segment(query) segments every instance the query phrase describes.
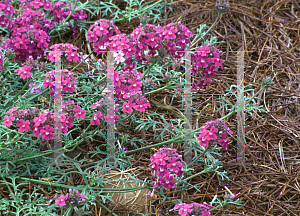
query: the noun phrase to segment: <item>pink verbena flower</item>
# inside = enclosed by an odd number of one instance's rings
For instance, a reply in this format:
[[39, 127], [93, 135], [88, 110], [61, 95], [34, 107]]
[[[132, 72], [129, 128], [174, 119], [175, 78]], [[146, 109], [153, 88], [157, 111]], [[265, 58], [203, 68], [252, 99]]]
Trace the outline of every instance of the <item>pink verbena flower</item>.
[[55, 129], [54, 128], [49, 126], [50, 125], [46, 125], [45, 128], [45, 130], [41, 130], [41, 135], [43, 135], [42, 138], [46, 140], [52, 139], [55, 135], [51, 132]]
[[206, 137], [206, 133], [203, 133], [199, 135], [197, 139], [197, 141], [199, 141], [200, 146], [207, 146], [210, 140]]
[[136, 102], [137, 105], [134, 106], [135, 109], [141, 112], [145, 112], [146, 107], [147, 109], [147, 104], [145, 104], [145, 100], [143, 99], [139, 99], [141, 100], [137, 99]]
[[142, 86], [142, 82], [138, 79], [136, 78], [132, 78], [134, 79], [131, 79], [127, 82], [132, 85], [129, 86], [129, 90], [136, 92], [140, 90], [141, 89], [140, 87]]
[[227, 139], [226, 138], [227, 134], [225, 133], [222, 134], [222, 139], [220, 139], [218, 140], [219, 144], [223, 147], [221, 148], [225, 148], [227, 151], [229, 141], [231, 140]]
[[19, 76], [20, 75], [21, 75], [20, 78], [24, 79], [28, 78], [33, 74], [29, 72], [31, 71], [30, 70], [33, 68], [27, 65], [26, 65], [24, 66], [23, 67], [16, 70], [13, 72], [17, 72]]
[[[181, 178], [183, 173], [183, 163], [182, 156], [177, 153], [176, 149], [168, 148], [162, 148], [150, 158], [151, 163], [148, 165], [151, 167], [152, 181], [153, 188], [162, 187], [166, 188], [164, 189], [169, 189], [175, 186], [176, 182], [181, 181], [177, 178]], [[176, 167], [174, 166], [172, 165], [176, 165]]]
[[212, 140], [218, 139], [216, 138], [218, 137], [214, 134], [218, 132], [218, 131], [213, 125], [210, 130], [206, 132], [206, 135], [207, 139]]
[[63, 206], [66, 204], [67, 196], [66, 194], [66, 196], [62, 195], [59, 197], [58, 198], [55, 202], [56, 205]]
[[12, 121], [16, 120], [15, 119], [15, 118], [12, 114], [9, 116], [5, 116], [4, 119], [3, 124], [2, 122], [3, 126], [8, 126], [8, 127], [12, 125]]
[[21, 122], [19, 123], [17, 123], [16, 126], [19, 127], [20, 127], [18, 131], [21, 132], [23, 132], [25, 130], [27, 133], [30, 128], [28, 125], [30, 125], [29, 119], [28, 121], [27, 119], [24, 123], [23, 121], [25, 120], [22, 119], [18, 120]]
[[78, 106], [72, 110], [77, 113], [74, 115], [74, 117], [84, 119], [85, 117], [86, 112], [83, 108], [83, 110], [80, 109], [80, 106]]
[[131, 113], [133, 111], [132, 107], [136, 105], [135, 104], [134, 102], [133, 104], [131, 99], [129, 99], [128, 102], [124, 102], [122, 111], [125, 113], [126, 112]]
[[216, 66], [222, 66], [222, 64], [223, 60], [221, 59], [220, 58], [220, 54], [217, 52], [214, 53], [214, 58], [211, 58], [211, 62], [214, 63], [215, 63]]
[[98, 111], [97, 114], [93, 113], [93, 118], [91, 120], [91, 124], [94, 125], [95, 124], [100, 125], [100, 121], [98, 120], [102, 118], [102, 115], [100, 111]]

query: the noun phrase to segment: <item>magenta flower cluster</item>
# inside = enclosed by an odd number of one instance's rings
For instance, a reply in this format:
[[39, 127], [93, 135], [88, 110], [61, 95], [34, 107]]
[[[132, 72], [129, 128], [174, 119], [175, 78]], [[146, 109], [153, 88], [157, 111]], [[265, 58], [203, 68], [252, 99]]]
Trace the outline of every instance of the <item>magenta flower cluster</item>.
[[180, 203], [176, 204], [174, 208], [172, 209], [176, 210], [179, 209], [179, 211], [178, 213], [182, 216], [211, 216], [211, 215], [208, 210], [213, 208], [213, 206], [204, 202], [203, 204], [195, 203], [188, 204], [184, 203]]
[[[11, 127], [14, 121], [20, 121], [15, 125], [20, 128], [17, 130], [20, 132], [27, 132], [31, 129], [36, 137], [42, 136], [42, 139], [47, 140], [51, 140], [54, 136], [54, 113], [47, 110], [41, 110], [34, 107], [30, 109], [15, 111], [20, 107], [15, 107], [7, 111], [9, 115], [4, 117], [3, 126]], [[73, 126], [72, 122], [74, 122], [74, 118], [70, 115], [66, 118], [64, 114], [61, 115], [62, 123], [62, 132], [67, 133], [68, 131], [67, 127], [71, 128]]]
[[215, 77], [216, 76], [216, 72], [218, 69], [218, 67], [222, 67], [222, 62], [224, 61], [220, 58], [220, 54], [222, 54], [222, 52], [217, 49], [213, 46], [208, 45], [206, 46], [201, 46], [195, 49], [196, 53], [191, 55], [191, 60], [192, 64], [191, 73], [195, 76], [200, 75], [200, 79], [197, 84], [193, 81], [192, 87], [195, 91], [199, 90], [201, 87], [205, 87], [211, 84], [211, 78]]
[[[8, 36], [11, 40], [5, 39], [5, 48], [10, 48], [14, 50], [16, 55], [14, 60], [20, 60], [23, 62], [30, 56], [41, 58], [44, 54], [44, 50], [48, 47], [50, 41], [49, 32], [56, 24], [52, 21], [44, 17], [47, 15], [42, 10], [49, 11], [54, 18], [54, 21], [60, 22], [66, 18], [70, 13], [71, 9], [62, 9], [63, 7], [67, 7], [71, 8], [72, 4], [65, 1], [61, 1], [54, 3], [54, 7], [52, 9], [52, 3], [45, 0], [33, 0], [35, 1], [20, 0], [21, 3], [25, 3], [17, 18], [12, 18], [11, 16], [16, 12], [8, 0], [4, 3], [0, 3], [0, 9], [4, 14], [0, 14], [0, 25], [2, 28], [6, 28], [11, 31]], [[82, 9], [73, 13], [70, 18], [75, 20], [74, 27], [70, 22], [69, 25], [72, 30], [73, 28], [73, 39], [78, 32], [79, 28], [76, 23], [76, 20], [81, 20], [87, 18], [86, 14]], [[6, 19], [5, 15], [9, 16], [11, 17]]]
[[[61, 72], [61, 80], [62, 94], [64, 94], [66, 92], [72, 93], [76, 91], [75, 83], [78, 83], [75, 78], [73, 73], [66, 69], [63, 69]], [[53, 87], [53, 90], [49, 91], [49, 94], [53, 96], [55, 92], [55, 70], [51, 70], [53, 71], [48, 72], [43, 76], [47, 77], [44, 79], [44, 88]]]
[[[149, 55], [153, 57], [158, 54], [156, 52], [162, 49], [166, 49], [169, 55], [174, 55], [174, 58], [178, 58], [183, 56], [185, 52], [179, 53], [175, 53], [178, 51], [183, 51], [190, 43], [190, 39], [188, 39], [194, 35], [188, 29], [179, 22], [170, 24], [164, 27], [147, 24], [146, 25], [139, 39], [139, 36], [142, 30], [142, 24], [129, 35], [121, 34], [120, 30], [110, 21], [104, 20], [103, 19], [98, 21], [90, 27], [87, 35], [89, 42], [93, 42], [95, 52], [99, 54], [107, 51], [107, 47], [111, 51], [121, 51], [128, 57], [135, 55], [135, 59], [140, 63], [144, 62], [149, 64], [149, 59], [146, 58], [145, 52], [149, 50]], [[180, 49], [175, 47], [180, 45]]]
[[78, 190], [74, 191], [71, 189], [69, 189], [69, 193], [65, 194], [67, 195], [62, 195], [55, 200], [55, 204], [61, 206], [66, 206], [64, 205], [68, 204], [72, 206], [76, 205], [76, 206], [80, 204], [85, 203], [85, 202], [88, 198], [88, 197], [80, 193]]
[[[93, 46], [94, 50], [97, 54], [99, 54], [107, 52], [107, 49], [105, 45], [105, 44], [113, 39], [111, 37], [115, 34], [119, 34], [121, 33], [117, 26], [112, 21], [101, 19], [97, 21], [96, 20], [95, 24], [91, 25], [88, 31], [87, 36], [88, 41], [91, 43], [93, 42]], [[111, 47], [114, 47], [113, 43]], [[123, 46], [125, 45], [124, 43]]]
[[47, 59], [51, 61], [51, 62], [55, 62], [56, 60], [56, 52], [58, 56], [58, 58], [59, 60], [61, 55], [62, 56], [64, 52], [64, 56], [67, 60], [75, 62], [81, 62], [80, 56], [79, 55], [77, 51], [78, 49], [77, 47], [71, 44], [66, 43], [64, 44], [56, 44], [50, 47], [50, 52], [48, 55]]
[[[121, 34], [119, 30], [111, 21], [103, 20], [98, 20], [95, 24], [91, 26], [87, 34], [89, 42], [93, 42], [94, 47], [96, 54], [104, 53], [108, 50], [123, 53], [129, 58], [125, 60], [126, 65], [125, 70], [129, 69], [133, 70], [136, 64], [132, 62], [131, 57], [135, 55], [135, 60], [140, 63], [150, 64], [153, 58], [158, 58], [158, 53], [165, 53], [164, 58], [170, 56], [173, 60], [175, 65], [180, 64], [185, 53], [185, 49], [190, 46], [191, 42], [190, 39], [193, 35], [186, 27], [179, 22], [169, 24], [163, 27], [149, 24], [146, 24], [142, 33], [142, 24], [129, 35]], [[192, 74], [195, 76], [200, 75], [200, 79], [197, 84], [193, 81], [192, 88], [196, 91], [211, 84], [211, 79], [216, 76], [216, 72], [222, 65], [223, 60], [219, 56], [223, 53], [209, 44], [207, 46], [203, 46], [196, 48], [195, 53], [191, 55], [192, 67]]]
[[[4, 4], [2, 0], [0, 3], [0, 13], [1, 11], [5, 14], [4, 15], [10, 16], [11, 17], [14, 12], [15, 14], [15, 11], [12, 5], [9, 3], [11, 0], [7, 1], [6, 0]], [[4, 17], [3, 15], [0, 16]]]
[[231, 141], [227, 138], [227, 132], [231, 133], [229, 134], [233, 134], [233, 133], [225, 124], [221, 119], [217, 119], [213, 121], [211, 121], [206, 123], [206, 126], [202, 128], [199, 132], [200, 134], [197, 139], [198, 143], [199, 141], [200, 146], [206, 146], [210, 141], [217, 140], [218, 138], [218, 143], [224, 148], [227, 150], [229, 141]]
[[[55, 23], [45, 17], [45, 13], [41, 11], [36, 11], [31, 4], [23, 7], [23, 11], [19, 14], [18, 18], [10, 18], [4, 22], [7, 29], [11, 31], [8, 36], [11, 40], [5, 39], [5, 48], [9, 48], [13, 49], [16, 55], [14, 60], [20, 60], [23, 62], [30, 56], [36, 57], [38, 56], [42, 56], [46, 47], [49, 45], [50, 39], [48, 32], [55, 24]], [[0, 17], [0, 21], [4, 19], [3, 17]], [[44, 7], [47, 8], [47, 6]]]
[[151, 167], [152, 181], [152, 185], [154, 189], [160, 187], [162, 187], [166, 189], [169, 189], [175, 186], [176, 182], [179, 182], [183, 174], [183, 163], [182, 156], [177, 153], [176, 149], [168, 148], [162, 148], [150, 158], [151, 162], [149, 165]]

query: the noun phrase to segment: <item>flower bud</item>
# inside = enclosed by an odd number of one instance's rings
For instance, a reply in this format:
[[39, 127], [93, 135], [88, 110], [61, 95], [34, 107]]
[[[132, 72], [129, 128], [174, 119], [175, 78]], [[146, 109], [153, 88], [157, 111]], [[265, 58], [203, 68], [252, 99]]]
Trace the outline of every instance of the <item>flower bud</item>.
[[219, 16], [223, 14], [227, 9], [228, 7], [229, 9], [229, 3], [225, 1], [227, 0], [218, 0], [215, 6], [217, 9]]
[[143, 15], [139, 18], [142, 25], [145, 26], [149, 23], [150, 19], [149, 20], [150, 17], [145, 14]]
[[152, 78], [146, 78], [143, 82], [143, 88], [144, 92], [148, 92], [154, 90], [157, 86], [155, 82]]

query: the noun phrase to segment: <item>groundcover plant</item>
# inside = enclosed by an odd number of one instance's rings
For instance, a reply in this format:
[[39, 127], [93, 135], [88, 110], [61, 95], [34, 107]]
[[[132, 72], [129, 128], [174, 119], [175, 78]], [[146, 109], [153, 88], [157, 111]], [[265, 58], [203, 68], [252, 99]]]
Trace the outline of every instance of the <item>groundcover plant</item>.
[[[239, 111], [237, 107], [225, 99], [222, 103], [230, 112], [221, 118], [210, 121], [200, 127], [192, 128], [191, 144], [194, 155], [192, 163], [187, 164], [181, 154], [183, 150], [168, 144], [184, 142], [186, 117], [175, 107], [157, 103], [182, 116], [168, 123], [163, 116], [157, 113], [145, 114], [147, 109], [151, 107], [150, 95], [165, 90], [173, 90], [173, 99], [178, 93], [184, 98], [182, 85], [186, 71], [181, 73], [188, 49], [191, 54], [191, 74], [193, 78], [191, 91], [195, 92], [210, 85], [213, 79], [222, 68], [222, 52], [215, 47], [218, 42], [212, 37], [209, 41], [206, 36], [230, 5], [224, 1], [218, 1], [215, 6], [218, 13], [217, 21], [207, 31], [205, 25], [199, 26], [196, 36], [180, 22], [170, 23], [164, 26], [156, 25], [155, 20], [160, 19], [159, 14], [163, 12], [164, 0], [151, 3], [140, 1], [126, 1], [128, 6], [125, 10], [121, 10], [112, 3], [71, 1], [21, 0], [0, 2], [1, 49], [0, 54], [0, 89], [1, 93], [0, 110], [0, 141], [1, 185], [9, 191], [9, 196], [1, 195], [0, 210], [2, 215], [100, 215], [94, 207], [99, 206], [115, 216], [107, 202], [115, 202], [108, 194], [133, 192], [147, 189], [147, 199], [162, 198], [162, 202], [168, 201], [173, 205], [169, 210], [171, 215], [213, 215], [214, 210], [229, 204], [241, 205], [237, 198], [238, 194], [233, 194], [229, 189], [221, 200], [215, 195], [209, 203], [185, 203], [180, 200], [170, 198], [170, 192], [175, 189], [183, 191], [191, 188], [200, 193], [199, 186], [191, 184], [187, 181], [207, 172], [214, 172], [224, 180], [229, 180], [225, 172], [221, 172], [222, 164], [217, 158], [221, 156], [220, 149], [227, 149], [230, 139], [228, 135], [233, 133], [226, 125], [224, 120]], [[115, 169], [125, 170], [131, 167], [132, 154], [148, 149], [157, 149], [147, 163], [150, 169], [149, 180], [141, 180], [130, 174], [130, 180], [118, 180], [124, 183], [142, 183], [143, 186], [112, 188], [104, 187], [112, 179], [105, 179], [105, 175], [96, 176], [94, 170], [99, 169], [103, 175]], [[56, 122], [54, 104], [56, 75], [55, 63], [59, 59], [62, 63], [61, 77], [62, 111], [60, 116], [63, 146], [62, 150], [62, 164], [48, 165], [54, 162], [52, 145], [55, 135]], [[117, 141], [114, 167], [108, 166], [105, 142], [85, 155], [90, 159], [77, 160], [81, 153], [77, 155], [80, 144], [101, 138], [106, 139], [106, 124], [115, 125], [115, 140]], [[117, 130], [126, 128], [126, 122], [131, 122], [135, 127], [135, 131], [145, 131], [152, 127], [156, 132], [161, 131], [156, 140], [160, 138], [162, 142], [150, 145], [147, 140], [134, 138], [129, 141], [129, 136]], [[85, 32], [87, 43], [92, 44], [92, 52], [83, 54], [78, 52], [80, 48], [70, 43], [56, 43], [55, 40], [70, 32], [74, 38], [81, 32]], [[122, 34], [115, 23], [129, 20], [140, 17], [140, 26], [133, 30], [131, 34]], [[273, 83], [269, 77], [263, 80], [262, 89], [251, 97], [245, 99], [245, 111], [250, 112], [254, 109], [262, 110], [252, 101], [260, 92], [271, 87]], [[97, 15], [102, 11], [107, 12], [115, 9], [112, 20], [100, 19], [94, 22], [86, 22], [88, 15]], [[113, 51], [115, 68], [112, 73], [108, 73], [108, 62], [104, 56]], [[109, 109], [105, 91], [109, 90], [114, 97], [115, 109]], [[150, 215], [155, 213], [132, 208], [127, 215]], [[192, 174], [194, 163], [204, 163], [206, 168], [201, 172]], [[79, 66], [90, 66], [92, 71], [79, 70]], [[110, 79], [113, 83], [113, 87], [107, 90], [105, 85]], [[97, 54], [100, 59], [92, 63], [91, 57]], [[159, 116], [163, 122], [153, 120], [151, 116]], [[74, 181], [74, 176], [81, 176], [82, 182]], [[75, 94], [85, 94], [89, 96], [75, 98]], [[171, 135], [170, 139], [163, 141], [167, 133]], [[74, 140], [74, 134], [77, 130], [81, 132]], [[118, 19], [119, 13], [124, 18]], [[152, 17], [155, 21], [149, 24]], [[164, 128], [156, 128], [157, 124]]]

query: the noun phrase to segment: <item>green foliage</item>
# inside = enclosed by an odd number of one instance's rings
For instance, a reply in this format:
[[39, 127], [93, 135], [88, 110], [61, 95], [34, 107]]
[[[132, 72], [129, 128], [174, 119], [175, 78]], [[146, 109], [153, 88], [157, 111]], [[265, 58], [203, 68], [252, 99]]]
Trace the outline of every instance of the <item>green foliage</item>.
[[[246, 92], [252, 92], [253, 94], [251, 97], [244, 97], [245, 104], [244, 111], [244, 112], [249, 113], [252, 117], [252, 112], [255, 108], [256, 109], [260, 112], [264, 112], [267, 113], [267, 111], [259, 108], [263, 107], [263, 105], [259, 106], [257, 106], [257, 104], [255, 100], [253, 99], [256, 99], [261, 100], [261, 99], [257, 97], [252, 97], [254, 96], [254, 89], [247, 89], [254, 85], [250, 84], [246, 86], [245, 87], [244, 93], [241, 94], [244, 95], [245, 95]], [[218, 101], [216, 102], [223, 104], [217, 111], [217, 112], [224, 107], [225, 107], [226, 111], [227, 111], [229, 107], [229, 110], [235, 110], [239, 111], [241, 109], [236, 107], [238, 106], [236, 105], [234, 105], [223, 96], [219, 99], [224, 101], [225, 102]], [[233, 88], [238, 88], [238, 86], [236, 85], [231, 85], [230, 89], [229, 90], [225, 90], [231, 95], [236, 95], [238, 94], [231, 89]]]
[[[123, 18], [125, 22], [127, 19], [129, 22], [134, 18], [136, 18], [144, 14], [146, 14], [153, 18], [153, 24], [157, 22], [157, 20], [161, 21], [161, 14], [164, 13], [164, 3], [162, 0], [160, 4], [156, 4], [154, 8], [150, 5], [154, 3], [154, 1], [146, 2], [143, 0], [142, 1], [136, 0], [123, 0], [129, 5], [124, 9], [126, 10], [121, 10], [119, 7], [112, 3], [113, 1], [114, 0], [110, 0], [110, 2], [104, 2], [100, 1], [99, 6], [95, 9], [95, 13], [98, 15], [101, 10], [102, 16], [102, 17], [107, 16], [108, 16], [108, 12], [110, 12], [110, 16], [114, 22], [122, 16], [122, 20]], [[167, 6], [168, 9], [172, 10], [171, 6]], [[171, 4], [174, 1], [172, 0]], [[114, 10], [115, 12], [112, 11]]]

